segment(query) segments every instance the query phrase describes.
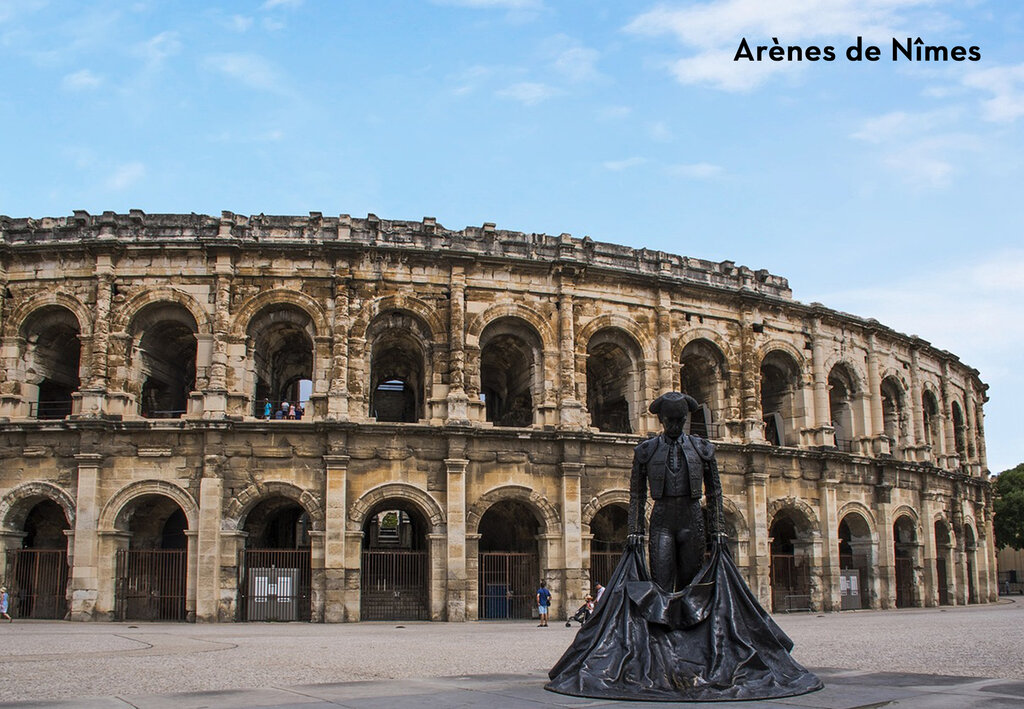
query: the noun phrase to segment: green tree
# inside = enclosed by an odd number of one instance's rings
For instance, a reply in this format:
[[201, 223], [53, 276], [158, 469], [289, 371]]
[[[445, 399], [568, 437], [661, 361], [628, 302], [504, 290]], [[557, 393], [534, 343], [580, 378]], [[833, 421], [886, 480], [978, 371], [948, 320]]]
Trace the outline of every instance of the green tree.
[[1024, 462], [1000, 474], [994, 480], [995, 493], [994, 506], [994, 529], [997, 548], [1009, 546], [1015, 549], [1024, 549]]

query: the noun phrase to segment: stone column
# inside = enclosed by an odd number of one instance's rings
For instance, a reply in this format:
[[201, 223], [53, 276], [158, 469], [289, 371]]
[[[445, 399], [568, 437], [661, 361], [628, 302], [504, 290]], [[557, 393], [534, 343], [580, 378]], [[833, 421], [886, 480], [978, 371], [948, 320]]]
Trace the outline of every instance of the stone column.
[[756, 310], [743, 310], [740, 319], [740, 377], [742, 432], [743, 442], [764, 443], [764, 426], [758, 393], [759, 365], [757, 358], [757, 345], [753, 328], [755, 322], [760, 322], [760, 316]]
[[559, 357], [558, 361], [559, 375], [559, 426], [565, 428], [580, 428], [586, 425], [583, 419], [583, 407], [576, 397], [575, 386], [575, 340], [573, 287], [570, 281], [572, 276], [564, 271], [560, 277], [559, 314]]
[[867, 338], [867, 367], [869, 395], [869, 414], [865, 432], [872, 440], [872, 448], [871, 453], [876, 456], [894, 454], [894, 442], [888, 440], [885, 434], [883, 409], [881, 391], [881, 379], [879, 369], [876, 338], [874, 332], [869, 332]]
[[213, 266], [214, 280], [213, 345], [210, 361], [208, 387], [204, 394], [205, 398], [203, 409], [205, 418], [219, 419], [227, 416], [228, 378], [228, 343], [230, 327], [231, 285], [234, 273], [234, 267], [229, 253], [216, 254]]
[[749, 466], [745, 474], [745, 480], [747, 492], [747, 515], [749, 522], [750, 542], [749, 561], [750, 587], [764, 608], [771, 608], [770, 560], [769, 535], [767, 513], [767, 486], [769, 474]]
[[467, 596], [469, 590], [467, 570], [466, 499], [466, 473], [469, 461], [462, 458], [446, 458], [445, 463], [447, 478], [447, 621], [452, 622], [462, 622], [467, 620]]
[[818, 486], [819, 490], [821, 521], [821, 533], [823, 541], [822, 555], [823, 609], [827, 611], [837, 611], [841, 609], [840, 578], [840, 567], [838, 532], [839, 527], [837, 493], [838, 480], [833, 471], [829, 470], [826, 462]]
[[907, 414], [910, 419], [910, 424], [907, 428], [908, 439], [908, 446], [913, 450], [912, 461], [922, 462], [926, 460], [926, 455], [924, 449], [926, 438], [923, 416], [923, 390], [920, 367], [920, 350], [915, 347], [910, 350], [911, 359], [910, 378], [911, 383], [907, 406]]
[[583, 602], [586, 591], [587, 579], [584, 578], [583, 563], [581, 479], [584, 468], [583, 464], [562, 462], [560, 466], [561, 472], [561, 502], [563, 522], [562, 536], [564, 548], [565, 581], [562, 592], [562, 609], [572, 609], [579, 607]]
[[77, 479], [75, 525], [73, 556], [74, 561], [71, 571], [71, 607], [69, 619], [83, 621], [93, 620], [99, 603], [112, 607], [114, 599], [99, 599], [99, 557], [98, 517], [103, 502], [100, 498], [99, 479], [103, 458], [100, 454], [82, 453], [75, 456], [77, 463]]
[[449, 390], [447, 399], [447, 422], [468, 425], [468, 399], [465, 387], [465, 274], [462, 266], [452, 264], [450, 278], [449, 347]]
[[941, 493], [933, 489], [928, 489], [926, 481], [926, 489], [922, 492], [921, 499], [923, 574], [924, 587], [921, 593], [923, 605], [927, 607], [939, 606], [937, 561], [938, 555], [934, 520], [937, 513], [941, 508]]
[[196, 544], [197, 550], [196, 575], [194, 584], [196, 591], [195, 613], [197, 622], [215, 622], [219, 620], [221, 585], [221, 542], [220, 538], [223, 506], [223, 480], [216, 475], [217, 456], [207, 456], [206, 471], [211, 471], [212, 475], [203, 477], [200, 482], [199, 501], [199, 517]]
[[198, 546], [198, 531], [187, 528], [184, 532], [186, 539], [186, 584], [185, 617], [186, 622], [197, 622], [196, 612], [197, 602], [197, 585], [201, 578], [199, 571]]
[[310, 544], [311, 592], [311, 622], [325, 623], [326, 605], [325, 534], [325, 530], [309, 530]]
[[347, 471], [350, 458], [344, 455], [325, 455], [324, 460], [326, 472], [324, 550], [324, 570], [325, 580], [324, 603], [324, 621], [330, 623], [342, 622], [346, 620], [345, 598], [346, 592], [346, 541], [347, 495]]
[[827, 373], [825, 369], [825, 341], [819, 331], [821, 326], [820, 320], [815, 319], [814, 323], [812, 343], [812, 367], [814, 394], [814, 427], [811, 438], [811, 445], [816, 446], [834, 447], [834, 429], [832, 425], [827, 382]]
[[95, 417], [105, 413], [105, 396], [108, 382], [107, 371], [111, 304], [115, 274], [111, 258], [109, 254], [97, 254], [95, 268], [96, 277], [95, 300], [93, 311], [93, 327], [88, 354], [88, 374], [79, 391], [79, 401], [76, 413], [83, 416]]
[[879, 607], [885, 609], [896, 607], [895, 554], [893, 535], [893, 521], [891, 517], [891, 483], [883, 482], [875, 486], [875, 508], [876, 526], [878, 538], [878, 551], [877, 560], [878, 568], [876, 576], [879, 582], [878, 597]]
[[333, 335], [332, 365], [330, 371], [330, 382], [328, 393], [327, 418], [334, 420], [347, 420], [349, 411], [348, 390], [348, 358], [349, 354], [348, 339], [350, 325], [349, 308], [349, 297], [347, 280], [336, 276], [334, 284]]

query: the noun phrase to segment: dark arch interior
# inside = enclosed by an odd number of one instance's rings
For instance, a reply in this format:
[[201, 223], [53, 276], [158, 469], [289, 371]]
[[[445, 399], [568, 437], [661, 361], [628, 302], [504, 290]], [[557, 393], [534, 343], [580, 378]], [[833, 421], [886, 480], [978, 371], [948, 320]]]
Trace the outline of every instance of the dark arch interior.
[[844, 449], [851, 443], [854, 434], [853, 426], [852, 398], [854, 391], [854, 383], [852, 378], [843, 366], [838, 365], [833, 368], [828, 377], [830, 415], [835, 431], [835, 437], [837, 446]]
[[23, 548], [66, 550], [69, 542], [65, 532], [71, 528], [62, 507], [51, 500], [43, 500], [32, 507], [25, 520], [24, 529], [26, 535], [22, 542]]
[[794, 554], [795, 549], [794, 542], [797, 538], [797, 533], [796, 526], [792, 518], [785, 516], [778, 516], [772, 524], [769, 534], [772, 539], [771, 544], [771, 550], [772, 554], [784, 554], [789, 555]]
[[534, 374], [534, 364], [531, 348], [522, 338], [514, 334], [504, 333], [489, 338], [481, 350], [481, 393], [484, 399], [486, 418], [497, 426], [514, 426], [523, 427], [533, 425], [532, 381]]
[[886, 436], [898, 443], [902, 438], [902, 433], [904, 425], [903, 398], [902, 389], [896, 380], [890, 377], [882, 381], [881, 388], [882, 409], [883, 417], [883, 425]]
[[185, 549], [187, 545], [186, 531], [187, 527], [187, 518], [179, 505], [168, 497], [158, 494], [143, 495], [133, 500], [128, 509], [123, 512], [124, 525], [131, 534], [130, 549]]
[[363, 523], [363, 548], [374, 550], [409, 550], [422, 551], [427, 549], [426, 536], [429, 526], [420, 511], [413, 504], [400, 500], [388, 500], [376, 505]]
[[680, 359], [680, 390], [694, 398], [701, 407], [690, 414], [688, 424], [690, 433], [704, 437], [713, 437], [711, 431], [714, 416], [712, 407], [718, 404], [716, 400], [716, 390], [722, 377], [723, 363], [724, 359], [717, 347], [706, 340], [696, 340], [685, 347]]
[[80, 383], [79, 374], [81, 351], [78, 321], [70, 311], [58, 306], [48, 306], [34, 313], [24, 328], [27, 348], [26, 353], [29, 372], [28, 382], [37, 387], [36, 406], [36, 416], [41, 419], [52, 419], [63, 418], [72, 412], [72, 393], [78, 390]]
[[247, 532], [246, 547], [252, 549], [310, 549], [310, 519], [304, 508], [292, 499], [281, 496], [274, 496], [257, 504], [247, 516], [243, 530]]
[[393, 328], [382, 333], [373, 343], [371, 369], [371, 390], [370, 413], [380, 422], [403, 422], [414, 423], [423, 417], [423, 391], [425, 386], [424, 357], [419, 343], [409, 333]]
[[799, 387], [799, 368], [790, 356], [779, 351], [772, 351], [763, 359], [760, 370], [760, 387], [762, 416], [765, 426], [765, 440], [772, 445], [793, 445], [797, 442], [796, 420], [794, 400]]
[[618, 552], [622, 550], [628, 531], [628, 512], [625, 506], [618, 504], [614, 504], [604, 507], [595, 514], [590, 524], [592, 539], [592, 551], [613, 552]]
[[262, 415], [266, 400], [270, 402], [275, 411], [284, 400], [293, 403], [300, 402], [300, 381], [313, 379], [313, 353], [312, 324], [308, 315], [293, 306], [277, 306], [263, 311], [250, 324], [248, 332], [253, 341], [253, 356], [257, 383], [254, 404], [257, 415]]
[[187, 409], [188, 398], [195, 385], [195, 375], [197, 342], [194, 328], [176, 320], [163, 320], [155, 323], [145, 331], [139, 342], [139, 355], [141, 359], [143, 381], [140, 404], [141, 413], [144, 417], [161, 418], [181, 416]]
[[538, 522], [532, 510], [523, 503], [515, 500], [504, 500], [494, 504], [484, 513], [479, 526], [480, 539], [478, 548], [482, 552], [536, 552], [537, 546]]
[[620, 433], [632, 433], [629, 403], [632, 385], [633, 363], [626, 350], [615, 342], [605, 341], [589, 346], [586, 368], [587, 392], [587, 406], [591, 419], [591, 424], [603, 432]]

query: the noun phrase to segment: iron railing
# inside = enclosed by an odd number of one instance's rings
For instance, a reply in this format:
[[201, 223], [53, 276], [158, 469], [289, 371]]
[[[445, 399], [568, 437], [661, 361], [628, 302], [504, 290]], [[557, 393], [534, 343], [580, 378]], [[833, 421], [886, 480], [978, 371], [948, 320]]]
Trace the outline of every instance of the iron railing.
[[167, 550], [159, 549], [119, 549], [116, 556], [117, 576], [115, 607], [115, 618], [122, 620], [186, 621], [186, 551], [182, 549]]
[[241, 552], [239, 563], [239, 621], [309, 621], [311, 617], [311, 561], [309, 549], [293, 550], [271, 549], [246, 549]]
[[63, 619], [67, 612], [68, 555], [65, 549], [16, 549], [6, 551], [6, 577], [11, 601], [9, 611], [11, 615], [21, 618], [50, 619]]
[[361, 620], [429, 620], [429, 563], [427, 551], [403, 550], [363, 550], [362, 555], [361, 582]]
[[540, 580], [538, 555], [534, 553], [496, 552], [482, 552], [479, 556], [479, 618], [484, 619], [530, 619], [536, 608], [536, 592]]

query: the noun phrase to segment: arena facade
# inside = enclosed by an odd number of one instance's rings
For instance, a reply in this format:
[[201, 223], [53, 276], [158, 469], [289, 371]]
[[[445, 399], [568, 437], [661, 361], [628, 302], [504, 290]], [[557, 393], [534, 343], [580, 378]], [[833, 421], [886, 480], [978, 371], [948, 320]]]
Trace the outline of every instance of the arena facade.
[[[753, 590], [768, 609], [830, 610], [992, 602], [998, 593], [982, 415], [987, 386], [954, 355], [873, 321], [793, 300], [786, 280], [765, 271], [575, 238], [497, 230], [492, 223], [453, 232], [436, 223], [322, 216], [150, 215], [135, 211], [36, 219], [0, 217], [3, 370], [0, 374], [0, 535], [16, 614], [82, 620], [465, 620], [530, 616], [534, 588], [543, 577], [554, 593], [554, 616], [570, 615], [594, 581], [605, 581], [624, 540], [632, 448], [660, 427], [645, 406], [664, 390], [685, 390], [704, 404], [689, 428], [717, 445], [731, 551]], [[275, 418], [284, 401], [304, 403], [301, 418]]]

